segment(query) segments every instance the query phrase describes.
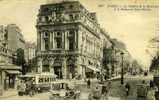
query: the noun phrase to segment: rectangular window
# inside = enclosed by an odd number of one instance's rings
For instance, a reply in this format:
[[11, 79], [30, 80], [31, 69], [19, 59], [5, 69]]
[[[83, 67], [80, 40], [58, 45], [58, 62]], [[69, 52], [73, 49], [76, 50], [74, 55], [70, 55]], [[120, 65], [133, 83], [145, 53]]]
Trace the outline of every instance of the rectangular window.
[[62, 48], [62, 38], [56, 38], [56, 47], [58, 48]]
[[45, 39], [45, 50], [49, 50], [49, 43], [48, 39]]
[[69, 50], [74, 50], [74, 39], [73, 38], [69, 38]]
[[75, 43], [74, 38], [75, 38], [74, 35], [75, 34], [74, 30], [71, 30], [69, 33], [68, 37], [69, 43], [69, 50], [74, 50], [74, 44], [75, 46], [74, 41]]

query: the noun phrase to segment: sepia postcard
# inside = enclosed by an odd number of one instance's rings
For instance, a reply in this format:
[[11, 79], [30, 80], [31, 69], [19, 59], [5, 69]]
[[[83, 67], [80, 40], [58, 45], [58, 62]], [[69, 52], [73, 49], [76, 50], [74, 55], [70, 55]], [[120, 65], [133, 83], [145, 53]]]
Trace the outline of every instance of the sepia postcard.
[[0, 100], [159, 100], [159, 0], [0, 0]]

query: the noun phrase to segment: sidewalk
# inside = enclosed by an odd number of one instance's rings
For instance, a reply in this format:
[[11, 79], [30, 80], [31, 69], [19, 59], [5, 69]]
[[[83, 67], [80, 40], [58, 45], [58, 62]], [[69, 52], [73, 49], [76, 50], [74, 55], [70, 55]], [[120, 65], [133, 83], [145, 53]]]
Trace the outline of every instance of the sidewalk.
[[0, 99], [12, 97], [12, 96], [16, 96], [17, 95], [17, 91], [14, 89], [9, 89], [6, 91], [4, 91], [2, 96], [0, 96]]
[[121, 98], [117, 97], [108, 97], [108, 100], [123, 100]]
[[[88, 97], [89, 93], [81, 93], [81, 97], [80, 100], [88, 100]], [[123, 100], [119, 97], [113, 97], [109, 96], [108, 99], [109, 100]]]

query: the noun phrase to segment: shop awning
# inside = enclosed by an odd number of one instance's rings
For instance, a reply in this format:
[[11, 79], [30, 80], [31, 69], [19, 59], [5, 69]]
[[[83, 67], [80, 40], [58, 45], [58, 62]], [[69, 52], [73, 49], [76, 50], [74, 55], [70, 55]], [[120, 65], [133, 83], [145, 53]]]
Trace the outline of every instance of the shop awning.
[[0, 64], [0, 69], [5, 70], [21, 70], [21, 66], [13, 65], [15, 64], [11, 64], [5, 63], [7, 64]]
[[100, 70], [92, 66], [86, 66], [86, 71], [90, 72], [91, 71], [100, 72]]
[[21, 72], [17, 70], [7, 70], [5, 71], [9, 74], [21, 74]]

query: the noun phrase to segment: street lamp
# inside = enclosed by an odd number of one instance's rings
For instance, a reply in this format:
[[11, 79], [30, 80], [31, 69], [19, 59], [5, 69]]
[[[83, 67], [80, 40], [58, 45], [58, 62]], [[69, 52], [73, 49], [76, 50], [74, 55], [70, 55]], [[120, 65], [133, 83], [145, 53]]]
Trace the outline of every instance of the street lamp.
[[122, 58], [121, 71], [121, 84], [124, 84], [124, 69], [123, 66], [124, 68], [123, 64], [124, 62], [123, 61], [124, 53], [122, 52], [120, 53]]

